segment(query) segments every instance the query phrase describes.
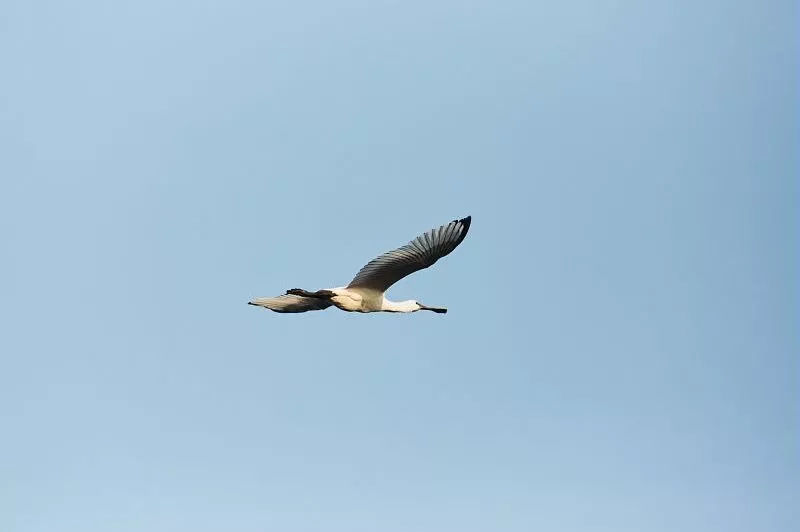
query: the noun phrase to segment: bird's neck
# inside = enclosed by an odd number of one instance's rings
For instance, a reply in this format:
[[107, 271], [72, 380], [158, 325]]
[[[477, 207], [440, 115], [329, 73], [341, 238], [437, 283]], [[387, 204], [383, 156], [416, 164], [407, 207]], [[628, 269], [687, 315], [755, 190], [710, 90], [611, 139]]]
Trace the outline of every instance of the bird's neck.
[[384, 298], [382, 306], [382, 310], [388, 312], [394, 312], [409, 313], [417, 310], [417, 305], [413, 300], [409, 300], [396, 302]]

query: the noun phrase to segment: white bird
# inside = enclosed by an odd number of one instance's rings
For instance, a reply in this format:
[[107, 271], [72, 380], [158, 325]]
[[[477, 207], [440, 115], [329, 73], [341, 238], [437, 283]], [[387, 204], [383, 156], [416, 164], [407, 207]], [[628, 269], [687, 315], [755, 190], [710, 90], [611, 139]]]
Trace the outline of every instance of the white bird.
[[415, 300], [391, 301], [385, 297], [386, 290], [401, 279], [417, 271], [430, 267], [441, 258], [451, 253], [465, 239], [471, 223], [471, 215], [431, 230], [419, 236], [404, 246], [380, 255], [365, 265], [347, 286], [315, 291], [309, 291], [297, 288], [288, 290], [283, 296], [256, 298], [247, 304], [263, 307], [279, 313], [295, 313], [326, 309], [331, 306], [350, 312], [393, 312], [408, 313], [420, 310], [428, 310], [438, 313], [447, 313], [447, 308], [425, 306]]

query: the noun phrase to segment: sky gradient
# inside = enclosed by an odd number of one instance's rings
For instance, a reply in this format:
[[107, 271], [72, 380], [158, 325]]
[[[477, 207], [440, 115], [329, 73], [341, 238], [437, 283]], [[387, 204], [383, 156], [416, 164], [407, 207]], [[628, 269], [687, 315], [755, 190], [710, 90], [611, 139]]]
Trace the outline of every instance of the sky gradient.
[[[5, 532], [212, 531], [262, 532], [559, 531], [790, 532], [800, 520], [800, 422], [798, 338], [798, 8], [791, 0], [487, 2], [357, 1], [320, 2], [52, 1], [5, 0], [0, 6], [0, 239], [3, 304], [0, 308], [0, 529]], [[245, 305], [252, 297], [344, 285], [365, 262], [429, 229], [472, 214], [471, 234], [451, 256], [392, 287], [389, 296], [449, 307], [449, 314], [357, 315], [335, 310], [284, 316]]]

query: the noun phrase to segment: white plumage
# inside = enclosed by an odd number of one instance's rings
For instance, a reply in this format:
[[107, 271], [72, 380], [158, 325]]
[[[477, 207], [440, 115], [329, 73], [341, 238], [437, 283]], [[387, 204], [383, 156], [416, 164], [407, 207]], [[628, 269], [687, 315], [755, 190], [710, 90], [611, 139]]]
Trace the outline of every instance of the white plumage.
[[388, 288], [403, 278], [417, 271], [430, 267], [441, 258], [451, 253], [466, 238], [471, 222], [471, 215], [426, 232], [400, 248], [387, 252], [370, 261], [361, 269], [347, 286], [315, 291], [309, 291], [297, 288], [289, 290], [284, 294], [276, 297], [254, 298], [249, 304], [263, 307], [279, 313], [294, 313], [325, 309], [332, 306], [351, 312], [414, 312], [420, 310], [429, 310], [439, 313], [447, 313], [447, 308], [430, 307], [413, 300], [396, 302], [388, 300], [384, 294]]

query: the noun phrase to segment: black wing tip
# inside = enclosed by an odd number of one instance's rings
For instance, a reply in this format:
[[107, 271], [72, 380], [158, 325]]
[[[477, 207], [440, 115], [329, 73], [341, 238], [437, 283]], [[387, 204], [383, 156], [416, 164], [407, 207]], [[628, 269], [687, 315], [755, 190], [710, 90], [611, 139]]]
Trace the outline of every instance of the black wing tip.
[[472, 217], [473, 216], [469, 215], [459, 220], [454, 220], [453, 222], [461, 224], [463, 226], [463, 230], [458, 241], [457, 245], [461, 243], [466, 237], [469, 230], [471, 223]]

